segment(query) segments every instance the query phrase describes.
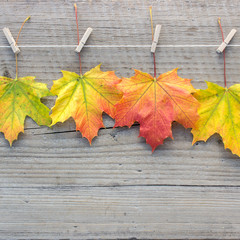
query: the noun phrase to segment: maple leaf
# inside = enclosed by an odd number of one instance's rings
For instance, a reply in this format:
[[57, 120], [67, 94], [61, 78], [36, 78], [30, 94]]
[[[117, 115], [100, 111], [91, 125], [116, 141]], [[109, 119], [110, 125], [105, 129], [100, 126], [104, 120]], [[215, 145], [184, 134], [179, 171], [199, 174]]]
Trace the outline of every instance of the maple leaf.
[[208, 89], [204, 90], [198, 90], [194, 95], [195, 97], [201, 104], [198, 111], [200, 117], [192, 130], [193, 137], [193, 144], [197, 141], [201, 140], [206, 141], [211, 136], [215, 133], [221, 134], [225, 148], [229, 148], [234, 154], [240, 155], [240, 123], [239, 119], [240, 115], [240, 84], [236, 84], [228, 88], [226, 87], [224, 88], [216, 84], [209, 82], [207, 82]]
[[50, 109], [40, 102], [40, 98], [52, 95], [45, 84], [36, 82], [33, 80], [36, 78], [31, 76], [14, 79], [0, 76], [0, 131], [4, 133], [5, 137], [9, 142], [11, 147], [13, 141], [17, 139], [19, 133], [24, 131], [24, 123], [26, 116], [30, 117], [39, 125], [50, 125], [51, 121], [49, 114]]
[[116, 122], [114, 127], [121, 126], [126, 126], [131, 127], [134, 122], [136, 121], [140, 123], [140, 136], [146, 138], [146, 142], [151, 145], [153, 152], [158, 145], [162, 144], [164, 139], [168, 137], [172, 137], [171, 125], [173, 121], [177, 121], [185, 127], [188, 128], [194, 126], [194, 122], [198, 119], [197, 111], [198, 103], [191, 93], [195, 92], [195, 91], [190, 82], [192, 80], [182, 78], [177, 75], [177, 69], [162, 74], [157, 78], [152, 77], [150, 74], [135, 70], [135, 75], [130, 78], [123, 78], [121, 83], [116, 86], [123, 92], [123, 99], [118, 103], [116, 105], [117, 112], [115, 118]]
[[83, 75], [79, 75], [73, 72], [66, 71], [62, 71], [63, 77], [55, 81], [51, 91], [54, 95], [58, 95], [55, 106], [53, 107], [51, 116], [52, 120], [52, 126], [58, 122], [63, 122], [72, 116], [76, 123], [76, 130], [79, 130], [82, 134], [82, 136], [87, 138], [90, 144], [93, 138], [97, 136], [98, 130], [104, 126], [102, 119], [102, 113], [103, 111], [113, 118], [115, 117], [115, 109], [114, 105], [121, 99], [122, 95], [120, 91], [116, 89], [115, 85], [120, 82], [120, 79], [115, 75], [113, 71], [102, 72], [100, 69], [100, 64]]

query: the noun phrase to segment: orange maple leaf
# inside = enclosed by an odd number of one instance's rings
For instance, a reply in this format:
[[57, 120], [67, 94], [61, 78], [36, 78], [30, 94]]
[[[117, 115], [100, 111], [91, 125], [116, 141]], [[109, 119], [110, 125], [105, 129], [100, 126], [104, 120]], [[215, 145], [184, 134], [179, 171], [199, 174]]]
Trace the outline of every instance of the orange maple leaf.
[[76, 123], [76, 129], [81, 132], [83, 137], [86, 137], [91, 144], [92, 139], [97, 135], [99, 129], [104, 126], [102, 120], [102, 113], [103, 111], [113, 118], [115, 117], [115, 109], [114, 105], [121, 99], [122, 93], [114, 86], [121, 81], [114, 73], [113, 71], [102, 72], [100, 69], [100, 64], [83, 75], [79, 75], [73, 72], [62, 71], [63, 77], [55, 81], [51, 91], [54, 95], [58, 95], [55, 106], [53, 107], [51, 116], [52, 120], [52, 126], [58, 122], [63, 122], [72, 117]]
[[120, 126], [126, 126], [131, 127], [134, 122], [136, 121], [140, 123], [140, 136], [146, 138], [146, 142], [151, 145], [153, 152], [158, 145], [162, 144], [164, 139], [168, 137], [172, 137], [171, 125], [173, 121], [177, 121], [186, 128], [193, 127], [198, 118], [197, 110], [198, 102], [192, 95], [195, 91], [190, 82], [192, 80], [182, 78], [177, 75], [177, 69], [162, 74], [157, 78], [152, 77], [150, 74], [135, 70], [135, 75], [130, 78], [123, 78], [121, 83], [117, 85], [119, 90], [123, 91], [123, 97], [120, 102], [116, 104], [116, 114], [115, 118], [116, 120], [115, 127]]

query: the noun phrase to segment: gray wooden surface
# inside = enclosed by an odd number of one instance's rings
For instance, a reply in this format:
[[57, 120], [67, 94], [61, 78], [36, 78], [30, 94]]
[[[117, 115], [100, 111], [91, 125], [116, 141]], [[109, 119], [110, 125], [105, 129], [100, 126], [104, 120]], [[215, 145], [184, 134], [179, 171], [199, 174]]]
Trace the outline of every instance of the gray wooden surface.
[[[75, 124], [71, 119], [50, 129], [46, 127], [39, 127], [30, 119], [26, 120], [25, 133], [20, 135], [18, 141], [11, 147], [0, 133], [0, 239], [113, 239], [117, 238], [158, 239], [240, 239], [240, 158], [225, 150], [220, 137], [215, 135], [209, 139], [207, 143], [200, 142], [191, 147], [192, 136], [189, 129], [185, 129], [177, 124], [173, 124], [174, 141], [169, 139], [152, 154], [150, 146], [146, 145], [144, 139], [138, 137], [139, 126], [135, 125], [131, 129], [123, 128], [113, 129], [114, 121], [104, 115], [105, 129], [100, 130], [99, 137], [95, 138], [91, 147], [79, 132], [75, 132]], [[83, 0], [78, 2], [80, 34], [82, 35], [88, 26], [95, 29], [82, 53], [83, 72], [102, 62], [102, 70], [115, 70], [118, 76], [130, 77], [133, 73], [133, 67], [152, 74], [153, 66], [150, 51], [151, 33], [148, 7], [152, 4], [154, 23], [162, 24], [161, 36], [157, 50], [157, 72], [161, 73], [179, 67], [179, 76], [193, 79], [192, 83], [197, 88], [206, 88], [205, 79], [223, 85], [223, 58], [214, 51], [221, 42], [221, 36], [216, 18], [221, 17], [225, 35], [234, 27], [240, 31], [240, 0], [191, 0], [131, 1]], [[19, 76], [34, 75], [38, 81], [46, 83], [51, 87], [52, 81], [61, 77], [60, 69], [79, 72], [78, 57], [74, 51], [76, 43], [76, 30], [73, 1], [0, 0], [0, 28], [9, 27], [15, 38], [22, 22], [28, 15], [32, 16], [30, 22], [26, 24], [20, 37]], [[227, 76], [229, 85], [239, 83], [240, 69], [240, 34], [237, 33], [227, 50]], [[0, 75], [15, 77], [15, 60], [4, 36], [0, 32]], [[53, 106], [55, 97], [42, 100], [49, 108]]]

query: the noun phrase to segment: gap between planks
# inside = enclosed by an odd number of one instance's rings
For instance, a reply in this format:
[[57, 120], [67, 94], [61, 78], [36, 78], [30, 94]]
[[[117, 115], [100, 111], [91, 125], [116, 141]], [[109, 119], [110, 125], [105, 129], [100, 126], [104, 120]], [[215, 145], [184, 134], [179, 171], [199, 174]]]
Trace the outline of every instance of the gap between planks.
[[58, 186], [54, 185], [46, 186], [47, 185], [41, 186], [20, 186], [22, 187], [14, 186], [5, 186], [7, 187], [1, 186], [0, 189], [4, 189], [48, 189], [63, 190], [67, 190], [67, 189], [71, 190], [75, 189], [92, 188], [132, 188], [151, 187], [166, 188], [172, 187], [177, 188], [205, 188], [203, 189], [210, 188], [208, 189], [217, 188], [221, 188], [226, 189], [224, 188], [233, 189], [239, 189], [240, 185], [203, 185], [205, 184], [200, 185], [188, 184], [190, 185], [184, 184], [125, 184], [127, 185], [116, 184], [110, 185], [112, 184], [108, 185], [64, 185]]
[[[152, 46], [150, 45], [87, 45], [83, 47], [86, 48], [149, 48]], [[20, 45], [17, 47], [24, 48], [72, 48], [78, 46], [76, 45]], [[159, 45], [161, 46], [157, 46], [157, 48], [190, 48], [213, 47], [219, 47], [219, 45]], [[240, 47], [240, 45], [228, 45], [228, 47]], [[0, 46], [0, 48], [10, 48], [10, 46], [7, 46], [3, 45], [5, 46]]]

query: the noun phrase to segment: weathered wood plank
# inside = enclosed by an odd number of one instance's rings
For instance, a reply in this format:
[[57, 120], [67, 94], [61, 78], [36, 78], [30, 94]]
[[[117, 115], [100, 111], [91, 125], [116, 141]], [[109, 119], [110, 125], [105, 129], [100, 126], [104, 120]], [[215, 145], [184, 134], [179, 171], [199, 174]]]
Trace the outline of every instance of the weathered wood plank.
[[[158, 74], [168, 71], [178, 67], [178, 72], [181, 77], [189, 78], [193, 79], [192, 84], [197, 88], [206, 88], [205, 80], [214, 82], [223, 86], [223, 60], [222, 56], [216, 53], [216, 47], [200, 47], [196, 49], [184, 47], [177, 48], [173, 47], [167, 48], [158, 48], [156, 52], [157, 70]], [[77, 55], [74, 51], [74, 47], [71, 48], [59, 48], [61, 49], [49, 48], [45, 49], [41, 48], [36, 49], [28, 48], [23, 48], [18, 57], [19, 73], [20, 76], [35, 76], [38, 81], [45, 83], [50, 87], [52, 86], [52, 81], [62, 77], [61, 70], [67, 70], [79, 73], [79, 64]], [[153, 74], [153, 61], [151, 55], [150, 48], [129, 48], [125, 47], [121, 48], [85, 48], [82, 52], [82, 62], [83, 72], [85, 72], [101, 63], [102, 63], [102, 71], [115, 70], [118, 77], [131, 77], [134, 73], [134, 69], [138, 69]], [[233, 47], [226, 50], [227, 60], [227, 76], [229, 85], [239, 83], [240, 70], [238, 65], [238, 59], [240, 52], [240, 47]], [[8, 76], [15, 77], [15, 58], [10, 49], [1, 49], [0, 62], [0, 74]]]
[[[88, 43], [93, 45], [102, 44], [106, 45], [111, 44], [150, 44], [151, 38], [151, 33], [149, 11], [148, 9], [151, 4], [153, 9], [154, 22], [162, 25], [160, 44], [221, 44], [221, 34], [217, 22], [217, 18], [221, 16], [223, 26], [226, 32], [230, 31], [232, 27], [238, 28], [240, 26], [238, 17], [239, 13], [240, 4], [238, 0], [234, 0], [230, 1], [226, 0], [212, 0], [190, 1], [186, 0], [174, 1], [161, 1], [157, 0], [143, 1], [107, 1], [109, 0], [97, 1], [85, 0], [78, 3], [78, 7], [80, 26], [80, 34], [84, 33], [87, 27], [92, 26], [94, 30]], [[76, 28], [74, 10], [73, 5], [74, 1], [38, 1], [32, 0], [28, 1], [23, 0], [19, 1], [1, 1], [0, 16], [0, 21], [3, 26], [8, 26], [15, 37], [22, 22], [26, 16], [31, 15], [31, 23], [26, 25], [20, 39], [19, 44], [45, 44], [76, 45]], [[0, 46], [8, 44], [1, 33], [0, 35]], [[238, 43], [240, 39], [240, 35], [238, 33], [231, 44]]]
[[159, 239], [239, 239], [240, 211], [240, 193], [239, 188], [199, 187], [177, 187], [149, 186], [147, 187], [82, 188], [9, 188], [7, 189], [1, 188], [0, 209], [1, 213], [0, 224], [0, 239], [23, 239], [87, 239], [91, 238], [99, 239], [120, 238]]
[[81, 139], [79, 133], [69, 132], [45, 135], [28, 135], [28, 133], [16, 143], [15, 147], [11, 149], [1, 142], [1, 146], [0, 178], [1, 186], [7, 187], [66, 186], [107, 186], [130, 185], [150, 185], [154, 184], [167, 185], [210, 185], [239, 186], [240, 176], [239, 170], [240, 166], [238, 159], [229, 152], [223, 149], [223, 145], [218, 137], [212, 137], [208, 143], [200, 143], [192, 147], [191, 144], [191, 137], [189, 130], [185, 130], [179, 126], [175, 126], [174, 131], [175, 141], [168, 140], [152, 154], [150, 147], [146, 145], [144, 139], [137, 138], [139, 129], [135, 126], [130, 130], [124, 129], [120, 129], [100, 131], [100, 136], [95, 140], [91, 148], [85, 139]]

